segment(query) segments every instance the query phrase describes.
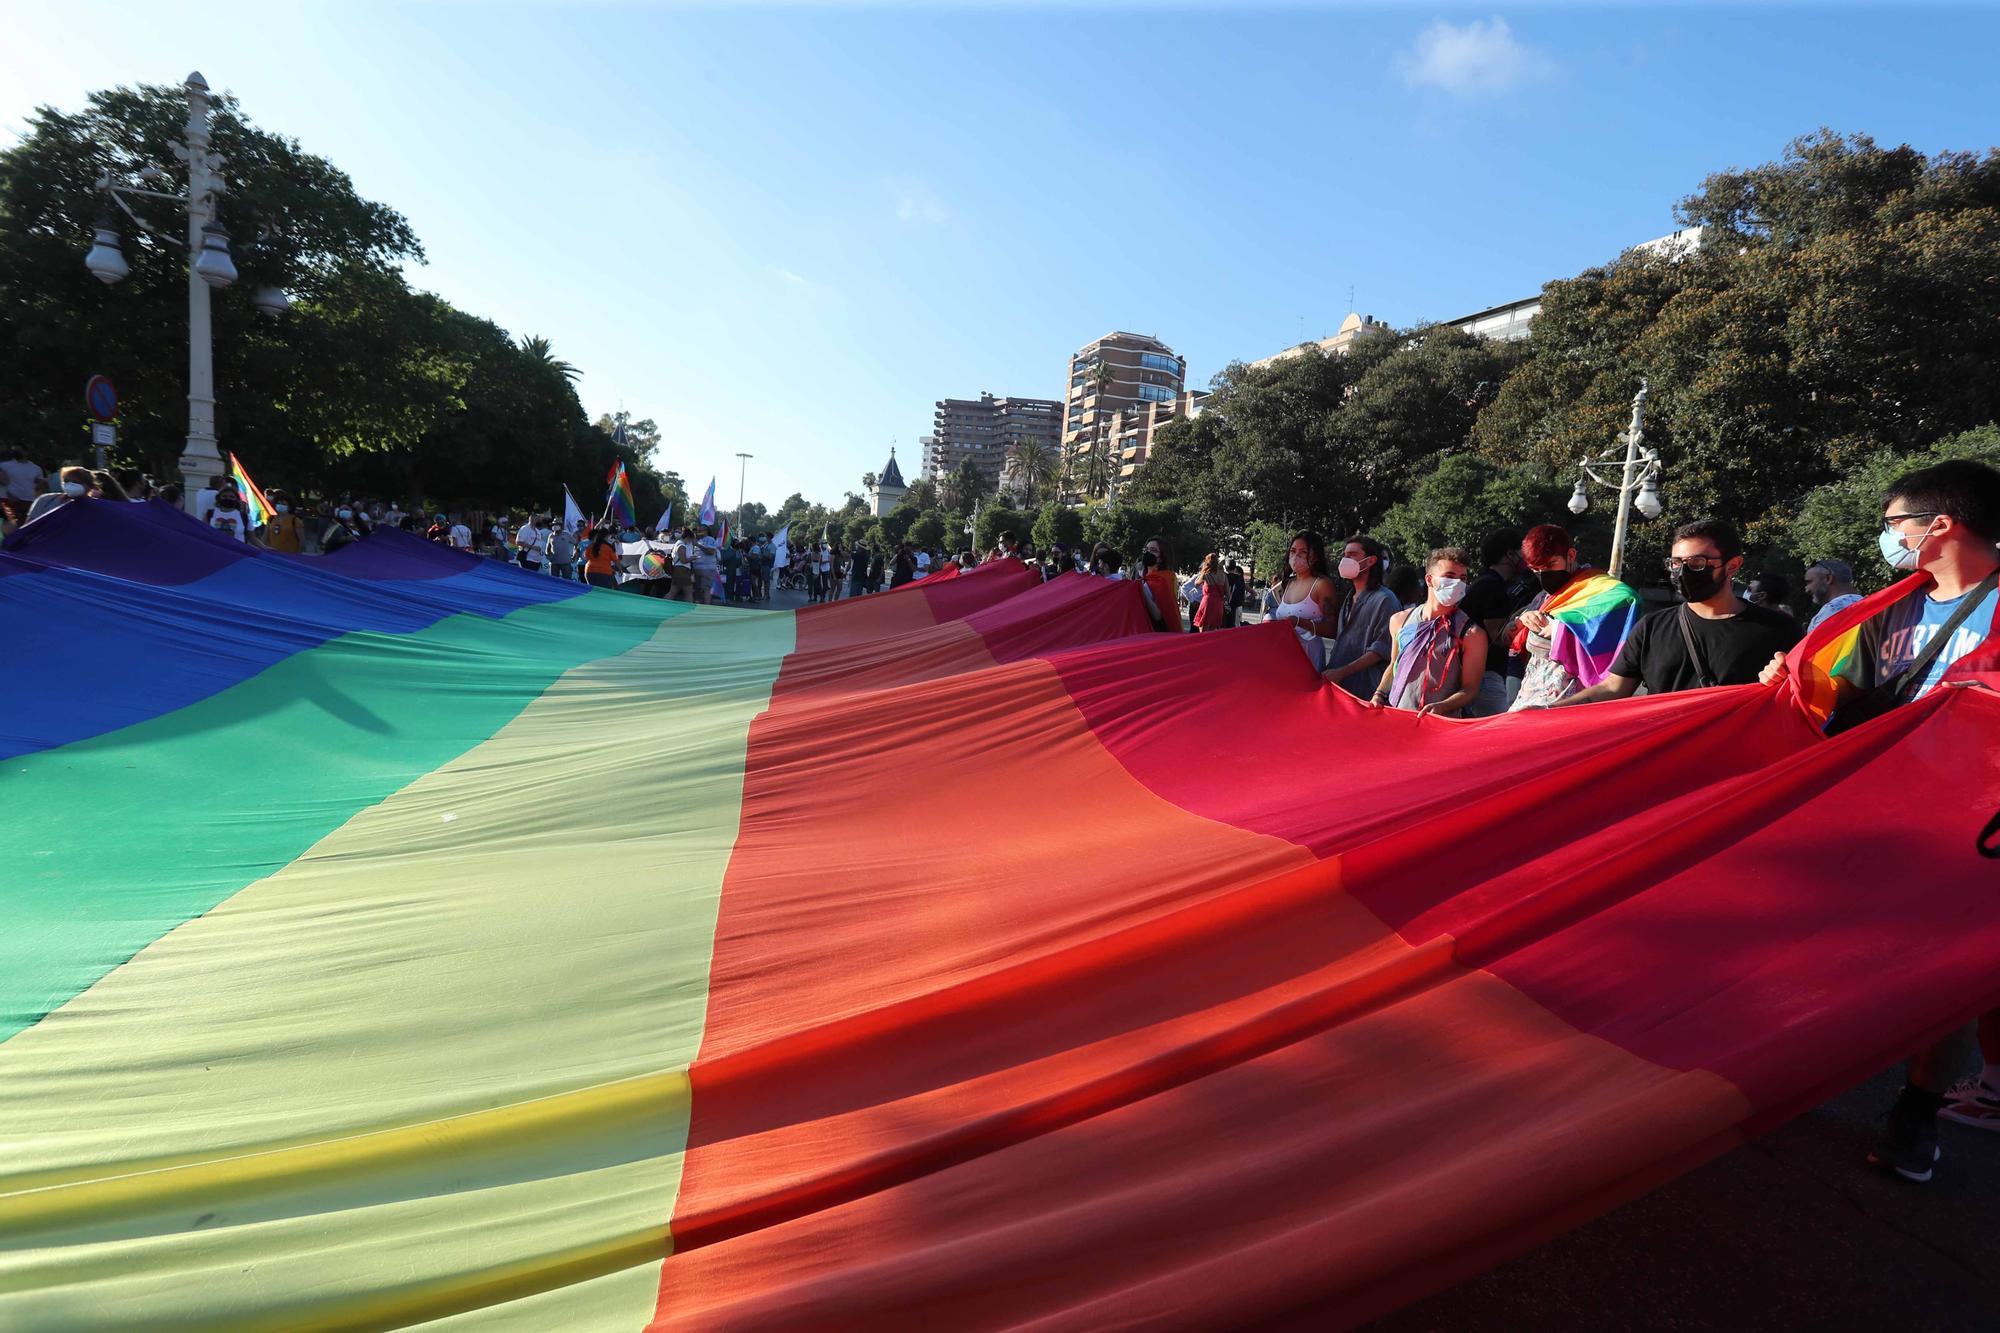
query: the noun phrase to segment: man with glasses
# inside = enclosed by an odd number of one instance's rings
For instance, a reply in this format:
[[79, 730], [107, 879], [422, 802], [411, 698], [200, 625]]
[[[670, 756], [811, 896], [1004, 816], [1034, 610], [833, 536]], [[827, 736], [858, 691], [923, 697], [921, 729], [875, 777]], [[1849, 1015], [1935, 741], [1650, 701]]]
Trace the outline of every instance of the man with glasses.
[[[1929, 585], [1911, 592], [1862, 625], [1859, 640], [1838, 678], [1839, 699], [1828, 730], [1834, 733], [1919, 698], [1938, 686], [1949, 667], [1989, 641], [2000, 607], [2000, 471], [1974, 461], [1957, 459], [1900, 476], [1886, 491], [1879, 544], [1882, 555], [1898, 576], [1920, 569], [1931, 577]], [[1915, 1182], [1929, 1181], [1940, 1153], [1936, 1127], [1938, 1114], [1981, 1128], [2000, 1129], [2000, 1067], [1989, 1061], [1983, 1076], [1953, 1088], [1952, 1079], [1976, 1059], [1970, 1026], [1913, 1055], [1906, 1070], [1906, 1082], [1890, 1115], [1887, 1133], [1869, 1155], [1869, 1163]], [[1988, 1043], [2000, 1054], [2000, 1014], [1986, 1016]], [[1762, 678], [1770, 683], [1786, 675], [1782, 657], [1766, 667]]]
[[1741, 542], [1734, 526], [1713, 517], [1688, 523], [1676, 529], [1665, 572], [1682, 604], [1644, 617], [1637, 624], [1604, 680], [1550, 706], [1563, 707], [1631, 696], [1643, 683], [1650, 694], [1755, 682], [1770, 659], [1792, 648], [1802, 633], [1791, 617], [1741, 600], [1734, 591], [1733, 578], [1744, 563]]

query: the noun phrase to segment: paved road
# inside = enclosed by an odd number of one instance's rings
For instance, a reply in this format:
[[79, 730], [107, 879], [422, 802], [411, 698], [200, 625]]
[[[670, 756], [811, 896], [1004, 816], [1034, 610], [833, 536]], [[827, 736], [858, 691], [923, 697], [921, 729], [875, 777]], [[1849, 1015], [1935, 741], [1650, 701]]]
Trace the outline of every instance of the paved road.
[[2000, 1134], [1943, 1124], [1944, 1157], [1931, 1184], [1916, 1187], [1865, 1168], [1862, 1160], [1901, 1081], [1886, 1073], [1708, 1165], [1522, 1257], [1369, 1326], [1373, 1333], [1513, 1333], [1517, 1330], [1618, 1330], [1623, 1333], [1734, 1329], [1770, 1331], [1844, 1329], [1989, 1332], [2000, 1328]]
[[[1887, 1072], [1744, 1147], [1563, 1237], [1370, 1326], [1374, 1333], [1605, 1333], [1685, 1333], [1714, 1329], [1926, 1331], [1984, 1333], [2000, 1330], [2000, 1134], [1943, 1124], [1944, 1158], [1932, 1183], [1916, 1187], [1867, 1169], [1862, 1160], [1901, 1081]], [[806, 604], [802, 594], [780, 593], [763, 606], [789, 610]]]

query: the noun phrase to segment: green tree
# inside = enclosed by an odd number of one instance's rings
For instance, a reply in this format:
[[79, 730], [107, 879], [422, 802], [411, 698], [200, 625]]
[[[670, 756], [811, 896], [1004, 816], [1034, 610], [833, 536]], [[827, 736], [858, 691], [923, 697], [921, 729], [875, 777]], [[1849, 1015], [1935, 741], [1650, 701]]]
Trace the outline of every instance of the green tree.
[[880, 519], [878, 524], [883, 540], [893, 545], [903, 542], [912, 526], [920, 516], [921, 510], [905, 501], [896, 506]]
[[1016, 498], [1030, 504], [1053, 492], [1059, 469], [1059, 461], [1055, 449], [1040, 440], [1028, 439], [1017, 444], [1011, 452], [1005, 474], [1011, 477], [1017, 487]]
[[[186, 110], [182, 90], [144, 86], [94, 93], [80, 113], [38, 108], [20, 142], [0, 153], [0, 432], [49, 463], [84, 452], [76, 399], [87, 376], [107, 372], [122, 390], [119, 459], [165, 474], [171, 470], [186, 432], [186, 252], [128, 224], [124, 247], [131, 275], [109, 288], [88, 274], [81, 262], [103, 201], [94, 184], [102, 172], [130, 181], [142, 166], [174, 163], [170, 145], [183, 135]], [[296, 458], [304, 449], [270, 406], [305, 359], [290, 351], [341, 343], [319, 324], [321, 300], [350, 301], [369, 292], [404, 293], [397, 266], [423, 255], [406, 221], [391, 208], [360, 198], [344, 173], [292, 140], [253, 127], [232, 97], [218, 96], [212, 120], [213, 149], [226, 156], [230, 189], [219, 200], [220, 220], [234, 236], [239, 282], [212, 302], [219, 428], [225, 448], [253, 454], [270, 438], [274, 457]], [[336, 434], [357, 444], [379, 438], [374, 414], [384, 414], [402, 439], [419, 428], [430, 397], [409, 410], [396, 396], [361, 381], [370, 373], [435, 382], [424, 357], [391, 345], [344, 366], [357, 401]], [[297, 307], [275, 324], [254, 313], [246, 294], [267, 283], [286, 289]], [[168, 234], [181, 235], [186, 221], [169, 206], [141, 200], [138, 209]], [[394, 301], [379, 325], [397, 335], [423, 311]], [[321, 405], [320, 419], [339, 414], [338, 402]]]
[[1942, 439], [1926, 449], [1908, 452], [1878, 450], [1837, 479], [1809, 490], [1790, 529], [1790, 550], [1804, 564], [1829, 557], [1844, 560], [1855, 570], [1857, 587], [1873, 591], [1891, 582], [1892, 572], [1880, 556], [1878, 545], [1883, 493], [1900, 474], [1938, 462], [1969, 458], [2000, 469], [2000, 426], [1989, 424]]
[[1838, 479], [1880, 450], [1904, 453], [2000, 416], [2000, 152], [1924, 153], [1823, 130], [1792, 143], [1780, 162], [1713, 175], [1679, 207], [1682, 221], [1706, 228], [1699, 250], [1678, 257], [1635, 253], [1547, 288], [1531, 337], [1532, 361], [1509, 380], [1478, 424], [1479, 443], [1498, 460], [1536, 459], [1560, 468], [1612, 449], [1641, 376], [1651, 380], [1646, 441], [1665, 456], [1664, 503], [1672, 519], [1713, 513], [1739, 522], [1752, 546], [1783, 545], [1806, 491]]
[[945, 508], [963, 519], [969, 518], [975, 506], [995, 493], [994, 485], [970, 458], [961, 461], [942, 486], [940, 498]]
[[975, 547], [979, 552], [989, 552], [997, 547], [1000, 533], [1011, 530], [1022, 543], [1029, 540], [1032, 520], [1024, 513], [999, 505], [989, 505], [980, 510], [976, 524]]
[[1035, 516], [1032, 529], [1032, 539], [1039, 550], [1045, 550], [1059, 542], [1073, 549], [1082, 541], [1084, 533], [1083, 517], [1074, 508], [1052, 501], [1043, 505]]
[[951, 519], [942, 509], [931, 508], [924, 511], [916, 521], [911, 524], [906, 534], [906, 539], [916, 545], [926, 549], [943, 549], [946, 545], [947, 533], [951, 526]]
[[[1391, 508], [1371, 532], [1404, 562], [1420, 562], [1431, 548], [1456, 545], [1476, 554], [1487, 533], [1503, 529], [1521, 530], [1539, 523], [1561, 521], [1577, 536], [1580, 530], [1563, 509], [1570, 489], [1542, 464], [1498, 465], [1473, 454], [1456, 454], [1443, 458], [1416, 483], [1408, 499]], [[1609, 542], [1591, 552], [1601, 561], [1607, 552]]]

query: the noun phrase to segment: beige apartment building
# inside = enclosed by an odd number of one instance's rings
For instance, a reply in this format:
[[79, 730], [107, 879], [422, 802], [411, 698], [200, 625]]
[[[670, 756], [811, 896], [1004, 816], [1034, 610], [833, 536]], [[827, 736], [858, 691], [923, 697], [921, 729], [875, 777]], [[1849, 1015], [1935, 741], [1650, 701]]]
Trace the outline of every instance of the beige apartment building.
[[1190, 394], [1185, 387], [1185, 360], [1157, 338], [1122, 331], [1110, 333], [1079, 349], [1070, 359], [1062, 440], [1073, 479], [1072, 494], [1082, 497], [1090, 454], [1100, 448], [1108, 448], [1117, 464], [1114, 475], [1129, 477], [1149, 454], [1153, 429], [1170, 418], [1198, 410], [1199, 393]]
[[1062, 447], [1061, 415], [1062, 402], [984, 393], [976, 400], [949, 399], [936, 401], [932, 434], [923, 439], [923, 475], [940, 481], [970, 459], [991, 483], [997, 485], [1008, 457], [1024, 443], [1037, 442], [1056, 452]]

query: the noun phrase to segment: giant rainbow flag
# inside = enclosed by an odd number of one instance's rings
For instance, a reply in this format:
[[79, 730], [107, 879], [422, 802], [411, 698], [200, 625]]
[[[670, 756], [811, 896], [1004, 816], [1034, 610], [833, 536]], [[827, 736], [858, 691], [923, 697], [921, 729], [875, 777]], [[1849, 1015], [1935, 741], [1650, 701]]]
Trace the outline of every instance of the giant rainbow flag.
[[1226, 1326], [1294, 1316], [1326, 1327], [1358, 1323], [1616, 1204], [1896, 1060], [1919, 1040], [2000, 1002], [2000, 872], [1973, 848], [2000, 791], [2000, 639], [1925, 699], [1828, 741], [1787, 686], [1750, 686], [1473, 721], [1368, 710], [1318, 679], [1285, 627], [1153, 636], [1135, 585], [1068, 575], [1048, 584], [1011, 561], [796, 613], [696, 607], [560, 583], [384, 531], [321, 560], [247, 549], [164, 507], [83, 500], [25, 528], [0, 550], [0, 801], [0, 1328], [378, 1329], [435, 1320], [524, 1329]]

